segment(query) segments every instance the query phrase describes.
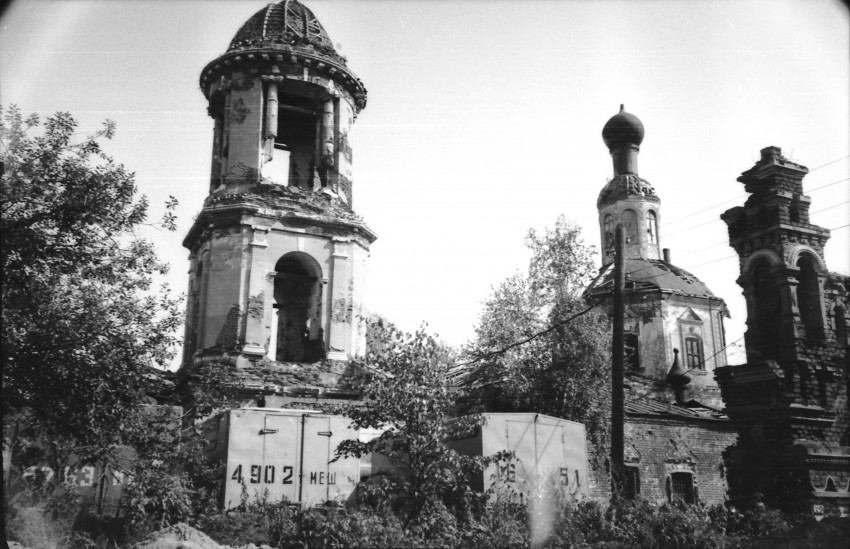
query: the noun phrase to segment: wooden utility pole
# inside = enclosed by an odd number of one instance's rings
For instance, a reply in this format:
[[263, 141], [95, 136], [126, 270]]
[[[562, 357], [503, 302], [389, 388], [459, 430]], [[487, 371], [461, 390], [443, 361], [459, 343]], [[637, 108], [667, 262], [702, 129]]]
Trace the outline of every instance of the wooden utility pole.
[[624, 293], [625, 289], [624, 256], [624, 229], [622, 224], [618, 224], [615, 231], [614, 288], [614, 302], [612, 352], [612, 379], [611, 454], [612, 498], [622, 497], [624, 493], [625, 478], [624, 461], [624, 322], [625, 304]]

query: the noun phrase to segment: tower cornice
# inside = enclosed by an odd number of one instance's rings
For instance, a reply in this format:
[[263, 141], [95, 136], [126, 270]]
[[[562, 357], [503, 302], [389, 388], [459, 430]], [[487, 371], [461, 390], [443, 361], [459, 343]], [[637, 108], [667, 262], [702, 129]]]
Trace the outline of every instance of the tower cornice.
[[249, 202], [216, 205], [205, 207], [194, 222], [183, 241], [183, 246], [191, 251], [195, 248], [205, 231], [254, 223], [246, 223], [246, 218], [265, 218], [273, 229], [275, 223], [294, 229], [311, 228], [313, 233], [320, 233], [330, 237], [346, 234], [367, 248], [377, 239], [377, 234], [364, 222], [358, 218], [344, 219], [335, 216], [289, 211], [266, 207]]
[[367, 91], [362, 81], [342, 63], [336, 62], [319, 53], [309, 53], [293, 47], [282, 46], [275, 50], [264, 49], [242, 50], [225, 53], [207, 64], [201, 72], [199, 84], [206, 98], [210, 99], [213, 93], [213, 86], [234, 71], [247, 71], [258, 76], [267, 76], [282, 81], [295, 78], [290, 75], [273, 74], [272, 67], [276, 66], [281, 68], [292, 67], [311, 70], [337, 83], [353, 98], [358, 111], [366, 107]]

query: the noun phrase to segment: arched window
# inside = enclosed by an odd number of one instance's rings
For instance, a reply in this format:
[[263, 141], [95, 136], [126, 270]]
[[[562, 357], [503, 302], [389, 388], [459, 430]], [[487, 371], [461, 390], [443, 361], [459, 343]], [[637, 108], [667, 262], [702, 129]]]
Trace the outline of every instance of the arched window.
[[701, 340], [697, 337], [690, 336], [685, 338], [685, 353], [687, 368], [689, 369], [705, 369], [705, 366], [703, 362], [703, 353]]
[[781, 299], [775, 278], [770, 271], [770, 264], [763, 258], [754, 265], [752, 280], [752, 288], [757, 328], [758, 344], [766, 358], [776, 358], [780, 339]]
[[818, 275], [812, 259], [804, 255], [798, 260], [797, 265], [800, 269], [798, 280], [797, 294], [800, 317], [805, 329], [807, 338], [822, 340], [824, 336], [824, 331]]
[[650, 244], [658, 245], [658, 225], [657, 214], [651, 210], [647, 212], [647, 231], [649, 238]]
[[836, 334], [836, 341], [839, 346], [843, 347], [847, 345], [847, 331], [845, 314], [846, 314], [844, 307], [840, 305], [836, 305], [834, 309], [835, 326]]
[[315, 259], [302, 252], [290, 252], [282, 257], [275, 266], [274, 298], [277, 320], [275, 360], [286, 362], [314, 362], [325, 357], [325, 352], [323, 340], [324, 336], [321, 325], [322, 279], [321, 267]]
[[640, 495], [640, 473], [638, 467], [632, 466], [625, 466], [625, 492], [626, 498], [631, 500], [634, 499]]
[[614, 236], [613, 217], [611, 214], [607, 214], [604, 219], [603, 225], [603, 229], [604, 247], [603, 253], [607, 254], [611, 250], [614, 248]]
[[634, 210], [627, 209], [622, 212], [622, 221], [624, 228], [626, 240], [627, 243], [638, 244], [638, 239], [637, 216]]
[[638, 334], [631, 332], [624, 333], [624, 362], [626, 367], [631, 371], [639, 371], [641, 367], [639, 351], [639, 339]]

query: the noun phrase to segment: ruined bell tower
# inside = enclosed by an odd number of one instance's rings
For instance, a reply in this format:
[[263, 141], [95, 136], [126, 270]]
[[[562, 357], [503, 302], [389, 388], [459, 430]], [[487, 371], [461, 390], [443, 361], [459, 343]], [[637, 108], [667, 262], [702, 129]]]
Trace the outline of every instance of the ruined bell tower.
[[811, 222], [809, 211], [811, 199], [804, 194], [803, 180], [809, 169], [785, 157], [779, 147], [762, 148], [759, 161], [738, 178], [749, 196], [743, 206], [732, 207], [720, 216], [728, 226], [729, 242], [739, 256], [740, 275], [738, 279], [747, 303], [746, 364], [717, 369], [716, 375], [722, 391], [728, 417], [734, 422], [738, 431], [738, 442], [725, 451], [731, 500], [744, 500], [758, 493], [773, 504], [791, 511], [812, 513], [815, 517], [850, 514], [850, 408], [848, 404], [848, 383], [850, 376], [850, 341], [847, 334], [850, 276], [828, 271], [823, 250], [831, 232]]
[[182, 244], [190, 251], [190, 278], [185, 335], [184, 366], [204, 356], [235, 356], [237, 366], [271, 362], [297, 364], [349, 360], [363, 354], [365, 329], [362, 316], [367, 256], [376, 235], [353, 210], [352, 150], [349, 137], [354, 122], [366, 103], [366, 88], [348, 67], [315, 15], [297, 0], [284, 0], [264, 6], [241, 26], [225, 53], [204, 67], [199, 81], [214, 123], [210, 184], [202, 209]]

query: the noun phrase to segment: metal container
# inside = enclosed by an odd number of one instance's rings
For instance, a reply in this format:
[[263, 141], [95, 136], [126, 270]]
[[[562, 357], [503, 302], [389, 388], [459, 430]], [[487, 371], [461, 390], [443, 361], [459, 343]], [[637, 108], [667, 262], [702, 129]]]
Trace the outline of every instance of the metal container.
[[589, 495], [587, 451], [584, 424], [535, 413], [486, 413], [479, 415], [483, 423], [471, 430], [467, 436], [449, 441], [450, 446], [461, 453], [476, 456], [489, 456], [505, 450], [514, 452], [514, 460], [492, 464], [477, 478], [472, 479], [473, 488], [483, 491], [501, 488], [527, 497], [544, 484], [563, 486], [565, 492], [577, 500]]
[[243, 408], [226, 411], [206, 421], [204, 428], [208, 444], [206, 451], [208, 459], [226, 463], [222, 506], [229, 509], [243, 502], [266, 501], [270, 502], [285, 501], [307, 507], [348, 500], [359, 480], [359, 459], [347, 458], [331, 462], [337, 445], [344, 439], [358, 439], [359, 431], [349, 428], [350, 418], [308, 410], [293, 410], [262, 408]]

